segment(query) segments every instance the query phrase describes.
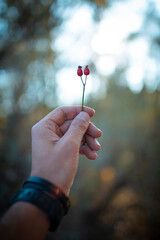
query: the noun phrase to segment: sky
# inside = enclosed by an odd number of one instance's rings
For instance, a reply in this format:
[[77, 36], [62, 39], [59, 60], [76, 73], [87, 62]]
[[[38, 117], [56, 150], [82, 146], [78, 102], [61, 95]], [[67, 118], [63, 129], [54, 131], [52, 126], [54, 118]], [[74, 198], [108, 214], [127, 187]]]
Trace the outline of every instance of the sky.
[[[68, 9], [64, 15], [65, 23], [53, 32], [53, 37], [55, 36], [55, 32], [59, 31], [58, 37], [52, 43], [51, 48], [58, 53], [58, 58], [56, 59], [55, 66], [62, 65], [62, 69], [58, 70], [56, 78], [58, 88], [59, 104], [66, 104], [79, 103], [81, 100], [82, 91], [81, 81], [76, 75], [77, 66], [80, 65], [84, 68], [89, 63], [91, 59], [94, 59], [97, 74], [91, 74], [88, 78], [86, 88], [86, 98], [90, 95], [96, 95], [100, 90], [100, 95], [103, 96], [104, 88], [100, 86], [101, 83], [100, 76], [110, 76], [115, 70], [116, 66], [125, 64], [127, 59], [129, 65], [126, 73], [127, 85], [134, 92], [140, 92], [143, 86], [144, 77], [147, 69], [148, 73], [152, 78], [156, 70], [156, 63], [148, 57], [149, 49], [149, 42], [144, 38], [140, 37], [130, 43], [126, 41], [128, 35], [141, 29], [143, 24], [144, 16], [147, 6], [147, 0], [129, 0], [131, 1], [118, 2], [103, 12], [100, 22], [95, 23], [93, 19], [93, 9], [88, 5], [83, 5], [77, 8]], [[154, 0], [156, 6], [160, 11], [160, 1]], [[156, 86], [150, 82], [148, 84], [153, 90]]]

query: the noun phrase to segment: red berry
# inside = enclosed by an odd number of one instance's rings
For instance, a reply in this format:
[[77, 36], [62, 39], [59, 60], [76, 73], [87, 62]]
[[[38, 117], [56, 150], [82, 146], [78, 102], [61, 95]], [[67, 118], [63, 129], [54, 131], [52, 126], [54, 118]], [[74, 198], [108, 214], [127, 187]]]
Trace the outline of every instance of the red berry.
[[77, 73], [78, 76], [82, 76], [83, 74], [82, 67], [80, 66], [78, 66]]
[[88, 65], [87, 65], [84, 70], [84, 74], [87, 75], [91, 74], [90, 73], [90, 69], [89, 71]]

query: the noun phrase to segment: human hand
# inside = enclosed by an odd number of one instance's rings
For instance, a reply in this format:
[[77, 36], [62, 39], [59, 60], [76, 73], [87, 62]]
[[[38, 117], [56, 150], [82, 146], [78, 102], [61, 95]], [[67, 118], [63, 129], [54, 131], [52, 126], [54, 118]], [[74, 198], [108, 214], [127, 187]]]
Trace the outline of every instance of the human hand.
[[[51, 112], [45, 117], [32, 127], [32, 163], [31, 176], [36, 176], [41, 177], [51, 182], [59, 187], [63, 191], [66, 196], [68, 196], [77, 170], [78, 165], [79, 153], [86, 155], [86, 157], [93, 160], [97, 158], [97, 154], [94, 152], [99, 150], [100, 146], [96, 139], [100, 137], [102, 133], [94, 124], [90, 123], [90, 118], [94, 116], [94, 110], [88, 107], [84, 107], [84, 112], [81, 112], [81, 107], [76, 107], [60, 107]], [[82, 143], [82, 139], [84, 134], [86, 134], [86, 142], [84, 146]]]

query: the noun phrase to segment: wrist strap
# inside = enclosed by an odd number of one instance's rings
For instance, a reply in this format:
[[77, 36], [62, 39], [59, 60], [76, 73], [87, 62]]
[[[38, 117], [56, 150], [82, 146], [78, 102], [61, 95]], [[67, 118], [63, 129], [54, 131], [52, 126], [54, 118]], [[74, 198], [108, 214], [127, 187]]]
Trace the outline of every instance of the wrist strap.
[[24, 182], [23, 187], [23, 188], [11, 197], [9, 201], [9, 205], [11, 205], [16, 202], [18, 201], [22, 201], [27, 202], [33, 204], [39, 208], [44, 212], [45, 212], [49, 219], [51, 224], [49, 230], [51, 231], [55, 231], [60, 223], [61, 220], [63, 216], [67, 213], [70, 206], [70, 202], [68, 198], [59, 190], [59, 188], [54, 185], [46, 180], [36, 177], [31, 177]]
[[70, 202], [68, 198], [65, 195], [57, 186], [46, 180], [42, 178], [34, 176], [33, 176], [31, 177], [30, 177], [24, 182], [23, 187], [24, 188], [32, 187], [40, 190], [45, 191], [56, 197], [61, 200], [63, 204], [66, 211], [65, 213], [66, 215], [70, 207]]

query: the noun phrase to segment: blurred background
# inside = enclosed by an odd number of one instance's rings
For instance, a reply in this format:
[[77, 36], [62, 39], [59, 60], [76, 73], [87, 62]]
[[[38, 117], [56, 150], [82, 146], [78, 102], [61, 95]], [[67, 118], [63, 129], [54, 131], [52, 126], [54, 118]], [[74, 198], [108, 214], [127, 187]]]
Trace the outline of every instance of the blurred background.
[[81, 104], [82, 84], [76, 73], [78, 65], [89, 65], [91, 72], [87, 80], [85, 100], [85, 104], [96, 109], [96, 114], [92, 121], [104, 132], [100, 140], [101, 147], [97, 161], [90, 161], [81, 156], [79, 167], [70, 196], [72, 207], [56, 233], [48, 233], [46, 240], [105, 240], [160, 240], [160, 69], [160, 0], [75, 0], [39, 0], [0, 0], [0, 215], [4, 213], [9, 197], [19, 189], [22, 183], [29, 175], [31, 164], [31, 141], [30, 130], [32, 126], [54, 108], [61, 105], [74, 105]]

